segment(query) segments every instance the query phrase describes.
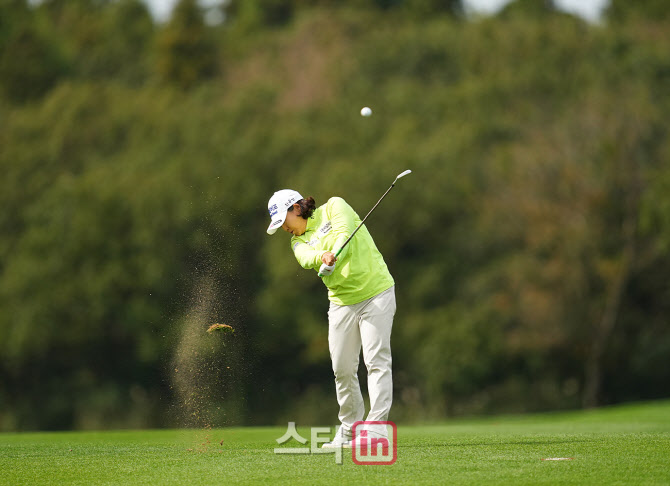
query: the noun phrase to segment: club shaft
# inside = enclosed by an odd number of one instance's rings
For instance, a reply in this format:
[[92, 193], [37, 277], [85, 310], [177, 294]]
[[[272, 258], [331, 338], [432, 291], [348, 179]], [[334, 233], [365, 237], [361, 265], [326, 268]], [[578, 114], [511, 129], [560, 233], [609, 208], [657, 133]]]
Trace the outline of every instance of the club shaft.
[[359, 225], [355, 229], [349, 237], [335, 255], [336, 259], [342, 251], [355, 235], [357, 232], [363, 225], [372, 212], [374, 211], [384, 198], [391, 190], [394, 186], [397, 181], [397, 178], [394, 182], [387, 190], [372, 208], [363, 219]]

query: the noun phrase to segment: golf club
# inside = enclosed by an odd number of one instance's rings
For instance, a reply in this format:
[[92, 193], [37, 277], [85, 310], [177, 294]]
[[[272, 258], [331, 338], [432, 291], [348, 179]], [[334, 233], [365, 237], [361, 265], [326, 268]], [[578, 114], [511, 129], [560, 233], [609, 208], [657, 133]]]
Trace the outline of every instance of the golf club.
[[[363, 225], [372, 212], [374, 211], [384, 198], [391, 190], [399, 179], [411, 173], [411, 170], [406, 170], [399, 174], [391, 185], [367, 214], [345, 242], [340, 249], [339, 248], [335, 254], [335, 258], [337, 258], [356, 233]], [[323, 278], [322, 269], [329, 266], [324, 263], [320, 268], [318, 276]]]

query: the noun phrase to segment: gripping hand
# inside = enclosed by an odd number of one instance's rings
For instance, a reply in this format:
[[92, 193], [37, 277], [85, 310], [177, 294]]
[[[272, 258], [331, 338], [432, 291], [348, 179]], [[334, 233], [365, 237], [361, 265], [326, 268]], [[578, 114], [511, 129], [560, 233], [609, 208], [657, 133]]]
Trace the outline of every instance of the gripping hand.
[[331, 265], [330, 266], [324, 263], [320, 267], [318, 275], [319, 277], [323, 277], [328, 276], [332, 274], [335, 268], [335, 264]]
[[322, 264], [319, 270], [318, 276], [321, 277], [328, 276], [332, 274], [334, 270], [335, 266], [337, 260], [336, 255], [328, 251], [323, 254], [321, 258]]

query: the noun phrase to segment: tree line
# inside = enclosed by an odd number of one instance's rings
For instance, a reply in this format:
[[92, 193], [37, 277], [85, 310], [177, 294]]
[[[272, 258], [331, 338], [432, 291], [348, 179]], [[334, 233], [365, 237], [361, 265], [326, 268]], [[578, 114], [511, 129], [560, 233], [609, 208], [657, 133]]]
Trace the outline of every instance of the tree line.
[[[267, 237], [266, 201], [275, 190], [291, 186], [321, 204], [334, 195], [343, 197], [363, 216], [401, 170], [414, 170], [367, 223], [397, 282], [398, 310], [393, 333], [395, 398], [391, 419], [402, 422], [474, 414], [565, 409], [668, 396], [670, 343], [669, 305], [670, 183], [668, 128], [670, 59], [669, 8], [661, 0], [612, 1], [599, 26], [557, 11], [550, 1], [517, 0], [491, 18], [467, 18], [460, 3], [425, 0], [310, 0], [234, 1], [222, 9], [224, 21], [212, 26], [194, 0], [180, 0], [166, 24], [156, 24], [140, 0], [46, 0], [36, 5], [14, 0], [0, 5], [0, 342], [0, 430], [254, 424], [334, 422], [337, 413], [327, 346], [326, 293], [317, 277], [297, 267], [284, 234]], [[203, 332], [213, 321], [233, 325], [236, 333], [216, 341]], [[372, 106], [372, 118], [358, 116], [361, 106]]]

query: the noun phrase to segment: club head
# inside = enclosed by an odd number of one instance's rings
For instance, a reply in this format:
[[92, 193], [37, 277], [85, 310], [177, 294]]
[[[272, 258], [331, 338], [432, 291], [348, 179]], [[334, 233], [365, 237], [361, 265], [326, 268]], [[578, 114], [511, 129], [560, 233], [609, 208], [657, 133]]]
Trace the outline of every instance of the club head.
[[396, 181], [401, 178], [411, 173], [413, 171], [409, 170], [407, 170], [403, 172], [396, 177]]

